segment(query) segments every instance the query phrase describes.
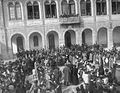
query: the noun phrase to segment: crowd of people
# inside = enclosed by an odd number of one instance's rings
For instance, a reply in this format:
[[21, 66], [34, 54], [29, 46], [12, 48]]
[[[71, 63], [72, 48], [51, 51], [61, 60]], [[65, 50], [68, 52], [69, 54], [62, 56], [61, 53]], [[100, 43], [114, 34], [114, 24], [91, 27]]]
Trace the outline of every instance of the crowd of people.
[[[37, 50], [32, 50], [20, 51], [15, 55], [17, 56], [16, 60], [12, 62], [12, 61], [7, 62], [1, 61], [0, 66], [0, 87], [2, 91], [2, 93], [120, 93], [120, 92], [117, 88], [118, 85], [119, 87], [120, 81], [120, 77], [118, 73], [119, 73], [119, 65], [118, 65], [120, 58], [120, 51], [118, 50], [114, 47], [110, 50], [106, 50], [101, 46], [96, 44], [92, 46], [88, 46], [85, 44], [81, 45], [72, 45], [72, 46], [68, 48], [64, 46], [56, 49], [50, 50], [45, 49]], [[68, 89], [70, 90], [66, 90], [67, 87], [72, 85], [76, 85], [75, 89], [74, 90]], [[30, 75], [31, 76], [33, 77], [32, 81], [28, 79]]]

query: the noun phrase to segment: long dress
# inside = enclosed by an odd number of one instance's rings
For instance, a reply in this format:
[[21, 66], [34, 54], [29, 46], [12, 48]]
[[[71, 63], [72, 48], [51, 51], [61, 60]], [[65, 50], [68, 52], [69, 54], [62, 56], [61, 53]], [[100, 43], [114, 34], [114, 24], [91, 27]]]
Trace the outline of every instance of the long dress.
[[70, 72], [71, 72], [69, 67], [66, 66], [63, 71], [64, 75], [64, 81], [67, 85], [70, 81]]

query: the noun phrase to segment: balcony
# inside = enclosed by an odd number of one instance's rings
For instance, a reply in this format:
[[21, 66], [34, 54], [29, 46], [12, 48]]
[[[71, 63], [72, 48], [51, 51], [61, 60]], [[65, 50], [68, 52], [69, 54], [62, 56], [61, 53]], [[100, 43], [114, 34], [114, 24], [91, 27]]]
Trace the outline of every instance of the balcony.
[[64, 24], [62, 25], [67, 24], [79, 24], [80, 22], [80, 18], [78, 14], [76, 15], [61, 15], [59, 19], [60, 24]]

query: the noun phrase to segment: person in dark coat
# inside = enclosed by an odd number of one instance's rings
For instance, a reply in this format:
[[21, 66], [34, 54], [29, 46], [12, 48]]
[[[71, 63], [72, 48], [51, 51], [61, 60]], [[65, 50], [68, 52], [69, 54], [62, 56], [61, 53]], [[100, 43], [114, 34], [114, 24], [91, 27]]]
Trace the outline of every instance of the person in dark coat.
[[25, 86], [26, 92], [27, 93], [28, 93], [32, 85], [27, 79]]
[[99, 76], [101, 75], [105, 75], [104, 74], [103, 61], [101, 56], [101, 60], [99, 70]]
[[78, 83], [79, 82], [77, 72], [78, 74], [78, 70], [74, 64], [72, 71], [72, 83], [73, 85], [77, 85]]
[[62, 90], [60, 80], [62, 76], [62, 74], [58, 67], [56, 67], [53, 72], [55, 77], [55, 81], [57, 85], [58, 86], [54, 89], [56, 89], [55, 92], [58, 93], [62, 93]]

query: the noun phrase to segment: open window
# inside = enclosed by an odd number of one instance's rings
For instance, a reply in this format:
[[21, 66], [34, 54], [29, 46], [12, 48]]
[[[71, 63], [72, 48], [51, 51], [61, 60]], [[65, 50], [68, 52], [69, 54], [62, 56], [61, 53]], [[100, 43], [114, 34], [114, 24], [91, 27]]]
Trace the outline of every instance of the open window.
[[107, 13], [106, 0], [96, 0], [96, 5], [97, 15], [106, 15]]
[[91, 1], [90, 0], [86, 0], [86, 14], [87, 16], [91, 16]]
[[51, 4], [51, 12], [52, 16], [51, 14], [52, 18], [56, 18], [57, 16], [56, 8], [56, 4], [55, 1], [52, 1]]
[[81, 16], [91, 16], [91, 1], [90, 0], [86, 0], [85, 2], [85, 0], [81, 0], [80, 4], [81, 8]]
[[51, 13], [50, 12], [50, 5], [49, 1], [46, 1], [45, 4], [45, 12], [46, 18], [50, 18]]
[[31, 2], [28, 2], [27, 5], [27, 9], [28, 19], [33, 19], [33, 7]]
[[33, 13], [34, 19], [39, 19], [39, 5], [37, 1], [34, 1], [33, 3], [33, 7], [34, 15]]
[[53, 2], [46, 1], [45, 4], [45, 12], [46, 18], [56, 18], [57, 16], [56, 5], [55, 1], [51, 1]]
[[112, 14], [120, 14], [120, 0], [111, 0], [112, 4]]

